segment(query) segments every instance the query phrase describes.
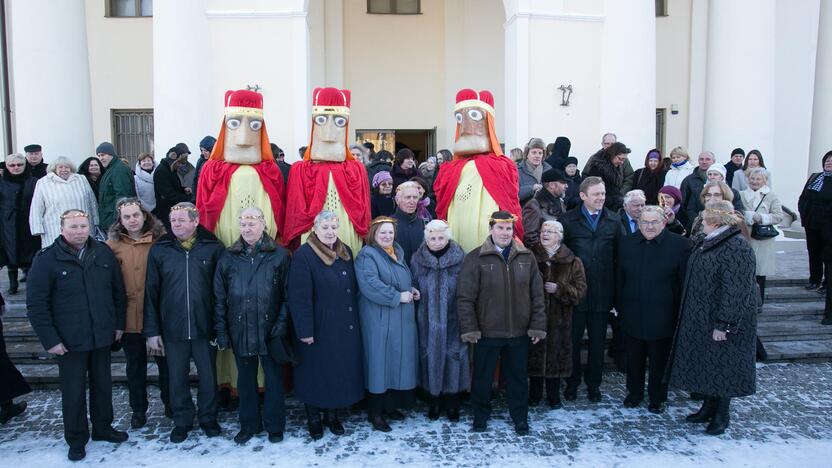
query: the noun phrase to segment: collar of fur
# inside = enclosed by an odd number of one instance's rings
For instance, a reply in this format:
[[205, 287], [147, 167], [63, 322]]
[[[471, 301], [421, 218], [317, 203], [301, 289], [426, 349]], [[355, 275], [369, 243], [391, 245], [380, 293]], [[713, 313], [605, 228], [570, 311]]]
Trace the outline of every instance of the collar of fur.
[[346, 262], [351, 259], [349, 252], [344, 244], [337, 238], [332, 249], [319, 240], [314, 232], [312, 232], [307, 239], [307, 243], [326, 266], [332, 266], [338, 257], [339, 258]]

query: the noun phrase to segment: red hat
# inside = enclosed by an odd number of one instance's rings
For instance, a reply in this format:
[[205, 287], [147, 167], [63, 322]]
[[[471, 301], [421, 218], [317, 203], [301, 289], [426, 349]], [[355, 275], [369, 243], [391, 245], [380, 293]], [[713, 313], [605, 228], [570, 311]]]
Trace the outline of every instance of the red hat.
[[459, 91], [456, 96], [456, 104], [454, 108], [454, 111], [469, 107], [481, 107], [493, 116], [494, 114], [494, 98], [492, 93], [488, 90], [474, 91], [476, 90], [466, 88]]
[[332, 114], [349, 115], [350, 101], [351, 95], [350, 90], [333, 88], [315, 88], [313, 92], [312, 111], [313, 114]]
[[261, 161], [273, 160], [273, 157], [266, 129], [265, 121], [263, 119], [263, 98], [262, 94], [249, 90], [228, 90], [225, 94], [224, 102], [225, 106], [225, 116], [218, 135], [217, 140], [212, 150], [210, 159], [215, 160], [225, 160], [224, 151], [224, 142], [226, 129], [225, 118], [230, 115], [243, 115], [263, 121], [262, 125], [260, 132], [260, 139]]

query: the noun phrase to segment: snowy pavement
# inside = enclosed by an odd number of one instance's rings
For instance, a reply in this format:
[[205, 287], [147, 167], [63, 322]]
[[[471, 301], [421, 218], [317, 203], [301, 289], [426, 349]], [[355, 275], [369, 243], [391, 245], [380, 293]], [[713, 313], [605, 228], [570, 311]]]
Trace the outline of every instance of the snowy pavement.
[[[327, 432], [323, 439], [313, 442], [306, 433], [302, 406], [295, 400], [289, 399], [286, 439], [280, 444], [270, 444], [262, 433], [243, 446], [237, 446], [232, 439], [238, 429], [236, 413], [220, 413], [223, 436], [209, 440], [197, 428], [183, 445], [170, 444], [167, 437], [173, 425], [164, 415], [154, 386], [147, 427], [130, 431], [130, 441], [119, 445], [91, 441], [87, 446], [87, 459], [72, 466], [132, 467], [184, 467], [335, 466], [341, 467], [378, 466], [579, 466], [698, 467], [710, 466], [797, 467], [804, 468], [832, 466], [832, 363], [814, 364], [778, 364], [758, 366], [758, 394], [732, 403], [732, 424], [724, 436], [712, 437], [703, 434], [704, 426], [686, 424], [683, 417], [699, 406], [680, 392], [671, 392], [667, 413], [653, 416], [645, 408], [625, 409], [620, 405], [624, 395], [624, 376], [618, 372], [606, 373], [603, 387], [604, 399], [600, 404], [589, 403], [582, 388], [576, 402], [565, 402], [565, 409], [552, 411], [541, 405], [530, 412], [531, 435], [516, 437], [502, 401], [497, 402], [488, 433], [470, 433], [470, 409], [464, 406], [462, 422], [454, 424], [443, 418], [433, 423], [425, 417], [425, 407], [418, 407], [404, 422], [392, 422], [393, 432], [386, 434], [372, 431], [363, 412], [355, 410], [343, 418], [348, 433], [339, 438]], [[26, 415], [0, 427], [0, 459], [3, 467], [47, 467], [68, 466], [60, 416], [60, 396], [58, 390], [39, 390], [25, 398], [30, 403]], [[130, 427], [126, 387], [118, 386], [113, 390], [117, 428]]]

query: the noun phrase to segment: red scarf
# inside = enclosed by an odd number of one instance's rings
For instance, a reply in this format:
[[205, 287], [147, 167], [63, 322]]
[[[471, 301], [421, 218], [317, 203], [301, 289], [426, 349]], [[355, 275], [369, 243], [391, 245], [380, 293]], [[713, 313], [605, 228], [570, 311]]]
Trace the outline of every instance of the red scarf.
[[[241, 165], [218, 160], [207, 160], [202, 167], [198, 183], [197, 205], [200, 215], [200, 224], [211, 232], [215, 230], [227, 197], [232, 175]], [[282, 174], [273, 160], [267, 160], [250, 166], [257, 171], [261, 182], [269, 198], [279, 235], [283, 233], [284, 215], [284, 188]]]
[[292, 213], [285, 221], [283, 242], [287, 246], [297, 247], [300, 236], [312, 228], [315, 216], [322, 210], [326, 199], [330, 174], [331, 174], [342, 205], [347, 214], [352, 225], [358, 235], [364, 237], [368, 230], [370, 222], [370, 202], [368, 177], [363, 164], [354, 160], [339, 162], [315, 162], [308, 160], [293, 163], [288, 181], [286, 213]]
[[519, 180], [516, 166], [510, 159], [504, 156], [497, 156], [493, 152], [473, 155], [441, 164], [434, 185], [437, 202], [436, 212], [438, 218], [446, 220], [449, 207], [454, 197], [464, 165], [473, 159], [478, 173], [483, 181], [484, 188], [497, 204], [500, 210], [508, 211], [518, 217], [515, 223], [515, 236], [523, 238], [523, 231], [519, 198]]

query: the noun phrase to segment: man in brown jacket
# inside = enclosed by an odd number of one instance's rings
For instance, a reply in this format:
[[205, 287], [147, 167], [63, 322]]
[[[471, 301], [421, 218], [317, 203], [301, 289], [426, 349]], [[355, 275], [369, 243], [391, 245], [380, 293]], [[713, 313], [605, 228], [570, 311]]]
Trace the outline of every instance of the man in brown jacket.
[[[143, 207], [138, 198], [122, 198], [116, 204], [116, 221], [110, 229], [107, 243], [120, 263], [127, 295], [126, 328], [121, 340], [125, 354], [127, 381], [129, 393], [129, 402], [132, 412], [131, 427], [136, 429], [145, 426], [148, 406], [146, 385], [147, 381], [147, 355], [146, 340], [142, 333], [143, 319], [144, 294], [148, 254], [151, 246], [165, 232], [161, 222]], [[159, 386], [166, 416], [172, 417], [168, 396], [168, 370], [166, 360], [162, 352], [154, 356], [159, 372]]]
[[519, 242], [513, 239], [515, 216], [505, 211], [497, 211], [492, 214], [489, 224], [490, 234], [483, 244], [466, 255], [459, 276], [457, 292], [457, 306], [461, 329], [461, 337], [464, 342], [475, 343], [473, 378], [471, 400], [474, 411], [473, 432], [484, 432], [491, 410], [491, 384], [498, 358], [507, 384], [507, 404], [518, 435], [529, 434], [528, 415], [528, 383], [527, 366], [529, 342], [536, 343], [547, 335], [543, 282], [532, 253]]

